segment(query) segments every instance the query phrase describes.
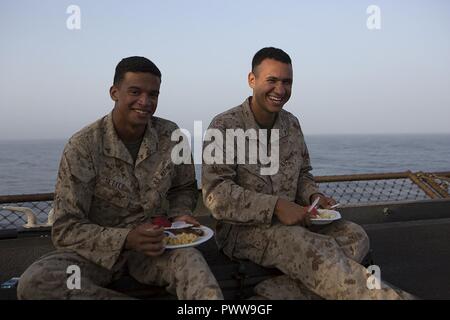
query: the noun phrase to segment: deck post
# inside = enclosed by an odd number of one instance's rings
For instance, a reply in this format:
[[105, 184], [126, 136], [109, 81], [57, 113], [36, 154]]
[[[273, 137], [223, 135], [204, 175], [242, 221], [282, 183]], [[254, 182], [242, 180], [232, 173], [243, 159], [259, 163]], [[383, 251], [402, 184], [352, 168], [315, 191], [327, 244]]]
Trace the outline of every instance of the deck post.
[[430, 197], [432, 199], [436, 199], [440, 198], [440, 195], [435, 193], [437, 192], [435, 191], [426, 184], [419, 178], [418, 174], [415, 174], [410, 171], [408, 171], [408, 175], [409, 179], [417, 185], [420, 189], [424, 191], [426, 195]]

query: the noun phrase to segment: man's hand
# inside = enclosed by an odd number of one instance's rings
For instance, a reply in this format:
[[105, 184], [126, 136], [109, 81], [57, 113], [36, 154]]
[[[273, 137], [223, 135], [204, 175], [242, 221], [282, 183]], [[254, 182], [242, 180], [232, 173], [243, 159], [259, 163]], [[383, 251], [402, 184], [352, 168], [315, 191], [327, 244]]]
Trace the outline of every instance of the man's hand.
[[129, 232], [125, 244], [125, 249], [141, 252], [149, 256], [157, 256], [161, 255], [164, 251], [164, 246], [163, 241], [164, 237], [163, 228], [149, 223], [146, 223], [138, 226], [134, 229]]
[[184, 221], [185, 223], [192, 224], [195, 226], [200, 226], [200, 224], [193, 216], [189, 215], [184, 215], [173, 218], [173, 221]]
[[304, 226], [308, 226], [311, 224], [310, 219], [310, 215], [307, 211], [309, 207], [303, 207], [293, 202], [280, 198], [279, 198], [276, 204], [274, 213], [278, 218], [283, 225], [292, 225], [299, 224]]
[[324, 209], [330, 209], [331, 206], [337, 203], [334, 199], [326, 196], [322, 194], [313, 194], [310, 198], [311, 203], [313, 203], [316, 198], [319, 197], [320, 199], [318, 203], [318, 206]]

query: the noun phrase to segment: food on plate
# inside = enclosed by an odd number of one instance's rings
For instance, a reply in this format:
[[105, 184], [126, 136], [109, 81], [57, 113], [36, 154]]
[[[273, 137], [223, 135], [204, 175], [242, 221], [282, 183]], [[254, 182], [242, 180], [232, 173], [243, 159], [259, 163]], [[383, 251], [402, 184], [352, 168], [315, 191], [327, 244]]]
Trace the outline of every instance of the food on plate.
[[190, 234], [194, 234], [198, 236], [203, 236], [203, 230], [199, 229], [201, 228], [189, 227], [185, 227], [187, 228], [173, 229], [167, 229], [167, 230], [176, 235], [184, 233]]
[[319, 213], [319, 217], [323, 219], [332, 219], [336, 216], [335, 215], [334, 213], [327, 212], [329, 213], [325, 212], [321, 212], [323, 213]]
[[152, 224], [157, 225], [163, 227], [171, 227], [172, 224], [167, 217], [161, 216], [156, 217], [152, 218]]
[[164, 239], [164, 244], [167, 245], [180, 245], [189, 244], [195, 242], [199, 237], [198, 235], [191, 233], [182, 233], [180, 234], [179, 234], [174, 238], [167, 236]]
[[176, 236], [177, 237], [170, 237], [166, 235], [164, 239], [165, 246], [166, 245], [180, 245], [189, 244], [194, 242], [200, 237], [204, 235], [204, 231], [198, 228], [188, 227], [189, 228], [175, 229], [170, 229], [170, 232]]
[[316, 217], [318, 215], [318, 211], [314, 206], [309, 212], [312, 217]]
[[316, 214], [312, 215], [311, 218], [312, 219], [333, 219], [337, 216], [336, 215], [333, 211], [324, 209], [320, 209], [318, 210], [317, 210]]

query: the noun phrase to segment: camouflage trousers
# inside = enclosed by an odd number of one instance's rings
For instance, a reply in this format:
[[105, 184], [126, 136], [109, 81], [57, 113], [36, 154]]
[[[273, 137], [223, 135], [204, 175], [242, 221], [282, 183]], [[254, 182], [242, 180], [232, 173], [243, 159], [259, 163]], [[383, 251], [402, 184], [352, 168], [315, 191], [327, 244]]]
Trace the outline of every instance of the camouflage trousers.
[[[277, 268], [285, 274], [262, 282], [255, 287], [255, 293], [264, 298], [273, 299], [413, 299], [411, 295], [401, 290], [393, 288], [382, 282], [380, 289], [368, 289], [367, 280], [370, 275], [365, 267], [359, 264], [369, 251], [369, 239], [363, 228], [352, 222], [341, 220], [325, 226], [313, 226], [309, 229], [299, 226], [287, 226], [280, 224], [276, 224], [265, 231], [257, 233], [250, 233], [247, 240], [245, 234], [239, 233], [239, 243], [234, 252], [234, 257], [242, 259], [248, 259], [265, 267]], [[261, 258], [257, 259], [252, 246], [247, 243], [264, 242], [268, 243]], [[255, 239], [256, 235], [261, 239]]]
[[[44, 256], [30, 266], [20, 278], [17, 293], [19, 299], [133, 299], [121, 293], [106, 288], [111, 282], [118, 279], [126, 272], [141, 283], [167, 287], [167, 291], [184, 300], [205, 299], [223, 299], [221, 289], [200, 252], [192, 248], [169, 250], [165, 251], [163, 255], [156, 257], [149, 257], [140, 253], [128, 251], [122, 254], [118, 261], [110, 271], [87, 260], [76, 253], [64, 251], [55, 251]], [[80, 289], [75, 288], [69, 289], [67, 268], [72, 265], [78, 266], [80, 270]]]

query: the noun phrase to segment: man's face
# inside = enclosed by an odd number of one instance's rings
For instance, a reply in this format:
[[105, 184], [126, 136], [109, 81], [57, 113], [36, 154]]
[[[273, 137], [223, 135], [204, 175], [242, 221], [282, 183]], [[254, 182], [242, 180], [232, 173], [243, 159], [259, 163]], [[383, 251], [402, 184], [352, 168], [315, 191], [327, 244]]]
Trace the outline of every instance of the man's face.
[[252, 106], [264, 112], [275, 113], [280, 111], [284, 105], [289, 99], [291, 95], [293, 76], [292, 66], [272, 59], [265, 59], [255, 68], [254, 72], [250, 72], [248, 79], [250, 87], [253, 89], [253, 97]]
[[151, 117], [155, 112], [157, 107], [160, 85], [161, 81], [158, 77], [150, 73], [136, 72], [126, 72], [121, 82], [117, 85], [113, 85], [110, 90], [111, 97], [115, 102], [115, 108], [124, 124], [134, 127], [137, 126], [145, 126]]

